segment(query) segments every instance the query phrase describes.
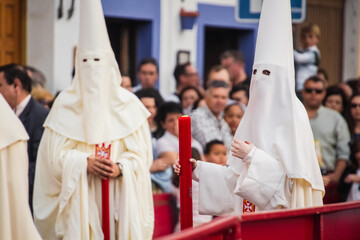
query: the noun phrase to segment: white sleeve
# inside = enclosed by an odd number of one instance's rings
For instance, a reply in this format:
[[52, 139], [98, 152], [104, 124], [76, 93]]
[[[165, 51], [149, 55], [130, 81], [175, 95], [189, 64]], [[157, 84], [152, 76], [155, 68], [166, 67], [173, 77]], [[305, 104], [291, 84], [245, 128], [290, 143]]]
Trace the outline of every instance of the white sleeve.
[[156, 143], [157, 153], [159, 155], [165, 152], [178, 152], [178, 146], [174, 146], [171, 144], [170, 143], [168, 139], [164, 138], [159, 138]]
[[239, 172], [241, 171], [241, 177], [238, 178], [234, 192], [241, 197], [246, 199], [251, 202], [260, 210], [264, 210], [280, 208], [290, 208], [291, 196], [292, 180], [287, 178], [284, 167], [282, 165], [279, 161], [260, 149], [254, 147], [254, 148], [247, 157], [247, 161], [251, 162], [246, 171], [236, 170]]
[[239, 175], [234, 174], [228, 167], [222, 166], [216, 164], [198, 161], [197, 166], [193, 173], [193, 178], [195, 181], [199, 181], [199, 213], [202, 214], [214, 215], [217, 216], [225, 214], [230, 214], [234, 212], [234, 195], [233, 191], [236, 185], [236, 181]]
[[313, 63], [313, 65], [316, 61], [316, 53], [313, 51], [307, 51], [302, 53], [295, 51], [294, 52], [294, 61], [298, 64], [306, 64]]

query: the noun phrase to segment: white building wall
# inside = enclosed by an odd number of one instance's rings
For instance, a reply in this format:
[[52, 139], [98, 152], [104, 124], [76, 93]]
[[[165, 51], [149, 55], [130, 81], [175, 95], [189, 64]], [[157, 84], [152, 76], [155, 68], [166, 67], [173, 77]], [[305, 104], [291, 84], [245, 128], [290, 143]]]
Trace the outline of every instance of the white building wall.
[[360, 15], [360, 0], [345, 0], [344, 21], [344, 37], [343, 60], [343, 81], [353, 78], [360, 77], [360, 53], [359, 49], [360, 45], [360, 36], [359, 32], [360, 20], [359, 13]]
[[[63, 11], [64, 15], [61, 19], [57, 19], [57, 15], [58, 1], [28, 0], [27, 5], [27, 64], [35, 67], [41, 70], [45, 75], [47, 79], [47, 89], [54, 93], [65, 88], [70, 85], [73, 65], [73, 50], [76, 45], [78, 39], [79, 23], [79, 1], [75, 1], [75, 10], [71, 19], [67, 19], [67, 12], [70, 7], [71, 0], [63, 0]], [[195, 66], [197, 58], [196, 54], [197, 40], [197, 26], [190, 30], [181, 30], [180, 11], [182, 7], [188, 11], [196, 11], [198, 3], [228, 6], [236, 6], [236, 0], [161, 0], [160, 47], [160, 91], [164, 96], [175, 91], [175, 80], [173, 76], [173, 71], [176, 64], [176, 55], [179, 50], [190, 51], [190, 60]], [[359, 76], [360, 59], [359, 48], [360, 44], [359, 29], [360, 20], [359, 16], [360, 10], [360, 0], [346, 0], [345, 5], [345, 18], [343, 70], [343, 80]]]
[[71, 0], [64, 0], [64, 16], [60, 19], [55, 20], [54, 45], [54, 72], [53, 76], [54, 84], [52, 90], [54, 92], [65, 89], [71, 84], [72, 80], [72, 75], [74, 60], [74, 47], [78, 44], [79, 26], [79, 13], [80, 1], [76, 0], [72, 17], [68, 20], [68, 9], [70, 9]]
[[53, 70], [54, 62], [54, 27], [55, 9], [54, 5], [55, 1], [32, 0], [28, 0], [27, 5], [27, 47], [26, 45], [27, 53], [27, 65], [35, 67], [42, 71], [45, 75], [47, 79], [47, 88], [50, 89], [53, 87], [52, 77], [54, 73], [54, 68]]
[[196, 27], [190, 30], [181, 30], [180, 13], [180, 9], [183, 8], [188, 11], [196, 11], [196, 6], [195, 1], [170, 0], [172, 1], [165, 0], [161, 0], [161, 12], [160, 35], [160, 75], [160, 91], [163, 96], [165, 96], [175, 91], [176, 84], [173, 75], [173, 71], [176, 65], [176, 55], [179, 50], [190, 51], [190, 61], [195, 65], [196, 59]]
[[[79, 1], [75, 1], [75, 10], [71, 19], [67, 19], [67, 12], [70, 7], [71, 0], [63, 0], [63, 17], [57, 20], [57, 14], [59, 1], [28, 0], [27, 21], [27, 64], [36, 67], [44, 73], [47, 79], [47, 89], [53, 93], [64, 89], [71, 84], [71, 75], [73, 67], [73, 50], [76, 45], [78, 40], [79, 24]], [[165, 95], [175, 91], [175, 80], [173, 77], [173, 71], [176, 65], [176, 55], [179, 50], [190, 51], [190, 60], [195, 66], [196, 62], [197, 32], [196, 24], [192, 30], [181, 30], [180, 11], [182, 7], [188, 11], [197, 11], [197, 3], [201, 3], [230, 6], [235, 6], [237, 0], [189, 0], [185, 1], [179, 0], [161, 0], [160, 53], [160, 92]]]
[[65, 88], [70, 85], [73, 60], [73, 49], [77, 42], [78, 37], [79, 19], [79, 1], [75, 1], [75, 10], [71, 19], [67, 19], [68, 10], [71, 4], [71, 0], [63, 0], [63, 17], [57, 20], [58, 1], [28, 0], [27, 7], [27, 64], [36, 67], [45, 74], [47, 81], [46, 87], [50, 92], [54, 93]]
[[229, 6], [234, 6], [235, 8], [237, 0], [197, 0], [197, 3], [208, 4], [216, 5]]
[[196, 23], [193, 29], [189, 30], [181, 30], [180, 9], [183, 8], [187, 11], [196, 11], [198, 3], [207, 4], [211, 4], [227, 6], [235, 6], [237, 0], [189, 0], [185, 1], [179, 0], [161, 0], [161, 15], [160, 38], [160, 73], [160, 91], [163, 96], [165, 96], [174, 92], [176, 86], [175, 79], [173, 76], [173, 72], [176, 65], [176, 58], [178, 50], [190, 51], [190, 62], [196, 66], [197, 28]]

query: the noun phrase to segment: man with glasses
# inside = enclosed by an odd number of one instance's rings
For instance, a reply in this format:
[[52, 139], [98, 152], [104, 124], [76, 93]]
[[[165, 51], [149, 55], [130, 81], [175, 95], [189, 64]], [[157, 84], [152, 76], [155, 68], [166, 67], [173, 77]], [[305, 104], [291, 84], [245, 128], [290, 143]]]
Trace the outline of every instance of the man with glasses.
[[189, 62], [185, 62], [187, 63], [181, 64], [176, 66], [173, 73], [176, 83], [176, 88], [175, 93], [165, 97], [166, 100], [175, 102], [180, 103], [179, 94], [180, 96], [181, 91], [187, 87], [195, 87], [203, 94], [204, 90], [199, 86], [199, 75], [197, 69]]
[[326, 186], [330, 184], [338, 184], [339, 180], [347, 165], [347, 161], [349, 160], [350, 150], [348, 145], [350, 138], [348, 127], [346, 121], [338, 112], [322, 106], [322, 102], [326, 94], [325, 83], [320, 78], [313, 76], [306, 80], [304, 87], [301, 93], [302, 95], [304, 105], [308, 114], [315, 142], [318, 147], [318, 159], [321, 155], [322, 160], [319, 161], [323, 172], [324, 185]]

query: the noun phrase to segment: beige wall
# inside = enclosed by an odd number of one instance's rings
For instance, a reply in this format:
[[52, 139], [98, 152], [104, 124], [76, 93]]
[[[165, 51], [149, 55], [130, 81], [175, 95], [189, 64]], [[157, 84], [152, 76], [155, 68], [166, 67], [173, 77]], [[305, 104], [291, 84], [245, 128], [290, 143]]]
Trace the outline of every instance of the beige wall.
[[325, 69], [328, 72], [330, 85], [337, 83], [342, 81], [343, 57], [343, 24], [344, 0], [307, 0], [307, 14], [305, 22], [296, 26], [296, 31], [297, 47], [300, 47], [300, 30], [302, 25], [309, 22], [317, 23], [321, 30], [321, 37], [318, 46], [321, 53], [320, 67]]
[[360, 76], [360, 50], [359, 52], [360, 46], [360, 36], [359, 32], [360, 20], [359, 13], [360, 15], [360, 0], [345, 0], [344, 15], [344, 37], [343, 60], [343, 80], [351, 79]]

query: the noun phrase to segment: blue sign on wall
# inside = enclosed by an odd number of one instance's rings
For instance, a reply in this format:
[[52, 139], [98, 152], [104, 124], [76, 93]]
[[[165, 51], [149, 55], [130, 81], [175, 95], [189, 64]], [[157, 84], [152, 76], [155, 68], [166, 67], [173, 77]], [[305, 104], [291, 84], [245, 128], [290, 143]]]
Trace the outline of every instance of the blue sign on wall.
[[[258, 22], [260, 17], [261, 8], [262, 2], [264, 0], [237, 0], [237, 4], [235, 12], [235, 17], [237, 21], [242, 22]], [[295, 23], [299, 23], [304, 21], [305, 20], [306, 6], [306, 0], [291, 0], [292, 18], [292, 22]]]

